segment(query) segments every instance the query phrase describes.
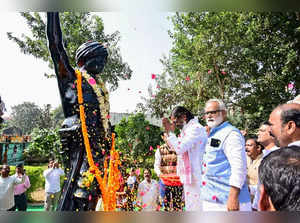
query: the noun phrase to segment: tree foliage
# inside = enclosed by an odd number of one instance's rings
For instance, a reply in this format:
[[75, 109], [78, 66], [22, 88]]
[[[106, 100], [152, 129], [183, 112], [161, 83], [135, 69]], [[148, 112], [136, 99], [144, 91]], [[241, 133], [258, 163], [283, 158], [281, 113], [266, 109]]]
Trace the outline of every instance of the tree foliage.
[[261, 121], [266, 120], [272, 109], [277, 105], [291, 99], [300, 92], [300, 18], [298, 12], [242, 12], [193, 12], [189, 13], [177, 13], [171, 18], [175, 28], [168, 33], [174, 42], [169, 57], [163, 57], [161, 61], [164, 66], [164, 73], [156, 78], [160, 89], [150, 91], [150, 96], [146, 100], [145, 107], [157, 116], [170, 112], [170, 107], [180, 104], [185, 106], [196, 114], [200, 114], [206, 101], [211, 98], [222, 98], [230, 108], [230, 115], [240, 128], [256, 129]]
[[[117, 31], [111, 34], [106, 35], [104, 32], [104, 25], [102, 19], [95, 15], [91, 15], [90, 13], [78, 12], [65, 12], [60, 14], [62, 32], [66, 51], [69, 57], [70, 63], [73, 67], [76, 67], [75, 58], [77, 48], [82, 44], [90, 40], [102, 42], [108, 44], [109, 56], [106, 65], [102, 74], [101, 73], [103, 81], [109, 83], [113, 91], [118, 87], [118, 83], [120, 79], [130, 79], [131, 77], [132, 71], [127, 63], [123, 62], [118, 45], [121, 37], [119, 32]], [[34, 56], [43, 60], [48, 63], [49, 67], [53, 69], [52, 60], [48, 48], [46, 36], [46, 25], [44, 19], [44, 14], [40, 13], [29, 13], [21, 12], [20, 14], [25, 20], [31, 32], [31, 35], [22, 34], [22, 38], [18, 38], [14, 33], [7, 33], [8, 38], [18, 44], [22, 53]], [[44, 74], [47, 76], [55, 76], [52, 74]]]
[[129, 116], [127, 121], [125, 118], [115, 127], [115, 131], [117, 135], [116, 142], [116, 146], [117, 150], [121, 153], [120, 157], [122, 162], [122, 166], [126, 169], [130, 167], [139, 168], [153, 168], [154, 162], [154, 154], [157, 147], [161, 142], [162, 140], [160, 136], [161, 135], [161, 131], [159, 127], [153, 126], [146, 120], [144, 114], [138, 113], [139, 114]]
[[55, 158], [59, 159], [60, 158], [60, 154], [59, 152], [61, 147], [60, 138], [59, 136], [58, 129], [42, 128], [35, 128], [32, 133], [31, 136], [31, 142], [24, 152], [24, 157], [27, 163], [41, 163], [46, 162], [51, 158]]

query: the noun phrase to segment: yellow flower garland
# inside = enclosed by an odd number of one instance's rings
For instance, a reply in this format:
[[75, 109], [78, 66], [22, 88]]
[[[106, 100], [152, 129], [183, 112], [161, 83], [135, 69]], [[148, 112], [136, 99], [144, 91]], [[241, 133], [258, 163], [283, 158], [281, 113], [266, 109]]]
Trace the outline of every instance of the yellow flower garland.
[[[109, 171], [107, 167], [107, 159], [105, 159], [104, 164], [104, 178], [101, 177], [101, 172], [95, 164], [93, 159], [89, 141], [86, 124], [84, 108], [83, 104], [82, 85], [82, 78], [80, 70], [74, 70], [77, 77], [77, 82], [78, 100], [80, 112], [80, 117], [85, 148], [87, 154], [88, 162], [89, 166], [90, 166], [89, 170], [96, 178], [100, 189], [102, 193], [103, 211], [114, 211], [116, 207], [116, 192], [119, 188], [120, 184], [119, 183], [120, 170], [119, 172], [118, 166], [121, 164], [119, 159], [119, 155], [115, 148], [115, 134], [112, 134], [112, 147], [110, 153]], [[108, 177], [108, 172], [110, 173]]]
[[[97, 96], [99, 103], [101, 118], [103, 125], [105, 133], [105, 137], [108, 138], [109, 121], [108, 120], [109, 112], [110, 108], [109, 107], [109, 103], [108, 92], [103, 81], [98, 78], [97, 81], [99, 83], [90, 85]], [[93, 79], [87, 72], [83, 72], [83, 77], [87, 80]], [[102, 96], [101, 91], [102, 90], [104, 94], [104, 96]]]

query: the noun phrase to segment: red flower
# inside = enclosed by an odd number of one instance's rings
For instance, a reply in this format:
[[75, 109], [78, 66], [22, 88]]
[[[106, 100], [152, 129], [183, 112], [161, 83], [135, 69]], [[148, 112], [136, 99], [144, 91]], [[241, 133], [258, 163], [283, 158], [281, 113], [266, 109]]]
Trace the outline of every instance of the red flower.
[[221, 71], [221, 74], [226, 75], [226, 73], [223, 69], [223, 71]]
[[186, 81], [190, 81], [190, 77], [188, 75], [185, 79]]
[[204, 163], [203, 166], [206, 167], [206, 163]]
[[160, 147], [160, 145], [157, 145], [157, 149], [161, 148]]
[[106, 118], [109, 119], [110, 119], [110, 115], [108, 114]]
[[216, 195], [212, 196], [212, 200], [216, 200], [218, 198], [215, 196]]
[[202, 181], [202, 185], [205, 186], [206, 184], [206, 182], [204, 181]]
[[156, 77], [155, 73], [154, 75], [153, 73], [151, 76], [152, 79], [155, 79]]
[[151, 145], [149, 148], [150, 151], [153, 151], [153, 147]]

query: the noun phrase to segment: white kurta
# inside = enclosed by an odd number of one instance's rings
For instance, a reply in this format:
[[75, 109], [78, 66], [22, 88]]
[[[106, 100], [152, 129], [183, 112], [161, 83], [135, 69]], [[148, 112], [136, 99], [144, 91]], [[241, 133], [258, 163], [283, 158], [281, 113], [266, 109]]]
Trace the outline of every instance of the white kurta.
[[137, 202], [141, 204], [142, 208], [142, 211], [155, 211], [158, 205], [159, 193], [159, 186], [157, 181], [152, 179], [150, 183], [149, 183], [145, 180], [144, 180], [139, 184], [137, 194]]
[[14, 200], [14, 186], [18, 184], [24, 183], [25, 178], [24, 176], [20, 177], [16, 176], [18, 175], [12, 175], [14, 176], [9, 176], [5, 178], [4, 179], [1, 175], [0, 178], [0, 211], [2, 211], [7, 210], [11, 208], [15, 205]]
[[197, 118], [194, 118], [187, 123], [183, 128], [178, 138], [174, 133], [170, 133], [169, 137], [167, 139], [168, 143], [171, 148], [175, 150], [178, 157], [178, 161], [177, 170], [182, 167], [183, 163], [183, 153], [188, 152], [189, 161], [190, 161], [192, 181], [191, 184], [186, 183], [185, 176], [180, 174], [180, 171], [177, 171], [177, 175], [178, 174], [184, 187], [185, 205], [186, 211], [197, 211], [202, 210], [201, 191], [201, 172], [203, 153], [204, 153], [207, 137], [206, 129], [199, 123]]

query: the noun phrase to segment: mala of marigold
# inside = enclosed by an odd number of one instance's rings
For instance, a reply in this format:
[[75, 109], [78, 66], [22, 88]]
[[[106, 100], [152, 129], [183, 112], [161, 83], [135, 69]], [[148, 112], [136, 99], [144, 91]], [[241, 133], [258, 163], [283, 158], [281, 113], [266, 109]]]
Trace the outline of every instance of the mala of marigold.
[[80, 116], [83, 138], [86, 152], [89, 166], [90, 166], [89, 170], [96, 178], [100, 189], [102, 193], [102, 197], [103, 209], [105, 211], [114, 211], [116, 207], [116, 191], [120, 188], [119, 179], [120, 172], [118, 167], [121, 163], [119, 159], [119, 155], [115, 148], [115, 133], [112, 134], [112, 147], [110, 153], [109, 169], [107, 166], [107, 158], [105, 158], [104, 165], [104, 175], [102, 179], [101, 172], [94, 162], [89, 141], [86, 124], [84, 108], [83, 104], [82, 85], [82, 76], [80, 71], [76, 69], [75, 73], [77, 77], [77, 84], [78, 100], [80, 112]]

